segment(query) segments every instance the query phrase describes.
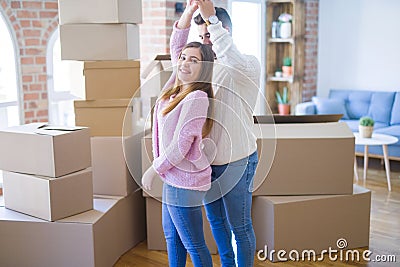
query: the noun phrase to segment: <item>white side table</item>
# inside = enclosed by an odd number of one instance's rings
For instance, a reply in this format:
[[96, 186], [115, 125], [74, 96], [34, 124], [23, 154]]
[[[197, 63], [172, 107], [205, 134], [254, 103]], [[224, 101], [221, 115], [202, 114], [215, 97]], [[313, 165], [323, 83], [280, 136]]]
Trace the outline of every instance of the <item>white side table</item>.
[[[374, 133], [371, 138], [364, 138], [360, 137], [359, 133], [354, 133], [355, 137], [355, 145], [364, 145], [364, 168], [363, 179], [365, 180], [367, 175], [368, 163], [368, 146], [381, 145], [383, 150], [384, 160], [387, 179], [388, 185], [388, 190], [391, 191], [390, 174], [390, 165], [388, 157], [388, 150], [387, 145], [393, 144], [398, 142], [398, 138], [389, 135], [383, 134], [378, 134]], [[354, 163], [354, 168], [356, 180], [358, 180], [357, 168], [356, 157]]]

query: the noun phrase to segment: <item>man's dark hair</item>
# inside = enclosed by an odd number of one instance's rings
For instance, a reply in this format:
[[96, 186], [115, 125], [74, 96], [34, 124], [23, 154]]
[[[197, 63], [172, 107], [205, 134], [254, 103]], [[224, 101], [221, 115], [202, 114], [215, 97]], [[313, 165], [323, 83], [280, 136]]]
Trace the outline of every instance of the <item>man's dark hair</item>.
[[[232, 33], [232, 24], [231, 19], [227, 11], [223, 8], [219, 7], [215, 7], [216, 15], [221, 22], [222, 22], [222, 26], [225, 28], [228, 27]], [[198, 14], [195, 18], [194, 16], [194, 21], [197, 25], [201, 25], [205, 23], [205, 22], [201, 16], [201, 14]]]

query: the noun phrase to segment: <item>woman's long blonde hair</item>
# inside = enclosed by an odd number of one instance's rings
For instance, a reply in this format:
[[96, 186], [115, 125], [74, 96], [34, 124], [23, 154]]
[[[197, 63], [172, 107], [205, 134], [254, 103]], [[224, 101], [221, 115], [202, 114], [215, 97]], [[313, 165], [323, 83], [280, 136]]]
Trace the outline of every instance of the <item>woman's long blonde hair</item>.
[[[176, 97], [161, 111], [164, 116], [170, 112], [190, 93], [197, 90], [203, 91], [207, 93], [209, 100], [209, 104], [207, 118], [202, 130], [202, 134], [203, 138], [207, 136], [210, 132], [213, 124], [212, 116], [213, 106], [212, 100], [214, 97], [213, 89], [211, 84], [213, 71], [213, 64], [202, 64], [199, 76], [196, 81], [192, 83], [184, 90], [181, 82], [178, 77], [178, 70], [176, 73], [175, 84], [170, 88], [163, 91], [160, 96], [158, 100], [165, 100], [169, 99], [172, 95], [176, 94]], [[184, 46], [184, 47], [179, 55], [179, 59], [183, 51], [188, 48], [199, 48], [201, 55], [201, 61], [214, 63], [214, 54], [210, 46], [202, 44], [199, 42], [191, 42]]]

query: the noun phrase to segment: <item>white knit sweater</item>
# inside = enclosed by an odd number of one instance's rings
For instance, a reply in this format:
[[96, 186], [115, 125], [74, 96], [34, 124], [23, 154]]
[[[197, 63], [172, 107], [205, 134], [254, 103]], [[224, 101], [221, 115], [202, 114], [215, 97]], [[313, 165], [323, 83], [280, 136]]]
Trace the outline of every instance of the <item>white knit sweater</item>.
[[[212, 165], [223, 165], [247, 157], [257, 150], [256, 138], [252, 131], [253, 125], [253, 112], [256, 102], [258, 93], [260, 77], [260, 65], [256, 57], [240, 53], [234, 44], [232, 38], [227, 30], [223, 28], [221, 22], [217, 24], [207, 26], [210, 33], [210, 38], [213, 44], [213, 50], [217, 58], [216, 64], [214, 65], [213, 86], [215, 97], [213, 118], [215, 119], [209, 138], [213, 141], [215, 145], [206, 145], [204, 150], [207, 155], [215, 155]], [[171, 39], [171, 58], [174, 64], [176, 64], [179, 53], [188, 40], [189, 29], [178, 29], [175, 24]], [[173, 81], [172, 78], [167, 85]]]

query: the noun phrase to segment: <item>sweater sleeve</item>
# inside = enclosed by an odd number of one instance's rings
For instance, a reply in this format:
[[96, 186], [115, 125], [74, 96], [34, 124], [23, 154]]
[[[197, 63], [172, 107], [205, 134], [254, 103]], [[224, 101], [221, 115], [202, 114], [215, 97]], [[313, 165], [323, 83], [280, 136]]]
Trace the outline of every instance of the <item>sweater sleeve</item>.
[[169, 79], [164, 86], [163, 89], [169, 88], [174, 84], [176, 76], [176, 69], [175, 67], [177, 63], [179, 54], [185, 45], [186, 45], [190, 29], [190, 28], [185, 29], [181, 29], [177, 28], [177, 25], [178, 21], [176, 21], [173, 26], [173, 31], [171, 35], [170, 42], [170, 46], [171, 60], [172, 66], [174, 66], [172, 75], [171, 75]]
[[177, 64], [179, 54], [182, 50], [183, 48], [186, 44], [188, 39], [190, 28], [182, 29], [177, 28], [177, 22], [179, 21], [176, 21], [173, 26], [173, 31], [171, 35], [170, 42], [171, 61], [174, 66]]
[[171, 128], [171, 125], [165, 125], [163, 129], [175, 130], [173, 140], [165, 140], [163, 137], [165, 144], [159, 144], [165, 147], [164, 152], [158, 157], [154, 159], [153, 164], [154, 168], [159, 174], [163, 174], [167, 171], [180, 163], [186, 156], [196, 138], [202, 138], [202, 129], [207, 117], [208, 106], [209, 104], [207, 94], [201, 91], [195, 91], [186, 96], [184, 100], [182, 100], [182, 105], [178, 121], [175, 129]]
[[222, 27], [222, 23], [218, 22], [217, 24], [213, 25], [209, 25], [207, 29], [210, 33], [210, 39], [213, 44], [212, 48], [217, 57], [218, 61], [222, 64], [228, 66], [227, 70], [228, 70], [237, 81], [251, 79], [258, 87], [259, 85], [261, 67], [259, 62], [255, 56], [247, 55], [242, 54], [237, 48], [233, 41], [232, 37], [226, 29]]
[[157, 102], [154, 107], [153, 113], [152, 130], [152, 142], [153, 158], [155, 158], [159, 156], [159, 149], [158, 144], [159, 140], [158, 131], [158, 115], [157, 117], [159, 103]]

